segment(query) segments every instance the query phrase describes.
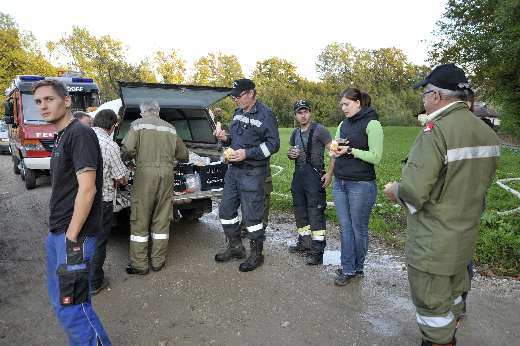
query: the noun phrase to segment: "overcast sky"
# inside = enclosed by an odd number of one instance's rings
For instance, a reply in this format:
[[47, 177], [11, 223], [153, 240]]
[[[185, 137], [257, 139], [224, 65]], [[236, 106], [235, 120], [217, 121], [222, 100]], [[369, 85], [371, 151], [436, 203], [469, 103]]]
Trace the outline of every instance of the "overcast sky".
[[435, 26], [435, 22], [441, 18], [446, 0], [421, 0], [295, 1], [272, 0], [252, 1], [199, 0], [183, 1], [163, 1], [151, 0], [134, 2], [89, 0], [83, 1], [36, 1], [32, 0], [16, 1], [0, 0], [0, 11], [11, 15], [22, 30], [31, 31], [42, 45], [49, 40], [54, 41], [71, 31], [73, 25], [87, 28], [91, 34], [98, 36], [107, 34], [123, 42], [128, 49], [128, 58], [134, 62], [151, 55], [156, 50], [177, 49], [190, 66], [195, 59], [213, 51], [237, 55], [246, 76], [254, 69], [256, 61], [275, 56], [289, 60], [297, 66], [300, 75], [315, 80], [317, 76], [315, 69], [317, 57], [327, 44], [334, 42], [351, 43], [357, 48], [367, 48], [396, 47], [402, 49], [413, 63], [424, 63], [427, 56], [428, 41]]

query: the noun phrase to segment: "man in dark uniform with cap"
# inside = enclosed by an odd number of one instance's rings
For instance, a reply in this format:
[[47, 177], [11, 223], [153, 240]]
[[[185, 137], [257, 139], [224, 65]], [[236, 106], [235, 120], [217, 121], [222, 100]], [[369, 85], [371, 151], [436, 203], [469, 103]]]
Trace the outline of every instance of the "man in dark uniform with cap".
[[240, 224], [238, 209], [242, 206], [242, 217], [247, 228], [251, 251], [247, 260], [240, 264], [239, 270], [243, 272], [254, 270], [263, 263], [263, 243], [265, 239], [265, 225], [263, 221], [265, 202], [265, 180], [268, 173], [270, 156], [279, 150], [280, 143], [277, 122], [275, 115], [268, 107], [256, 99], [255, 83], [248, 79], [239, 79], [234, 82], [231, 94], [238, 106], [229, 129], [229, 134], [222, 130], [216, 130], [215, 135], [224, 145], [228, 146], [233, 150], [227, 150], [227, 159], [230, 165], [225, 177], [225, 182], [222, 200], [219, 209], [219, 217], [228, 241], [227, 249], [215, 255], [215, 260], [219, 262], [225, 262], [235, 258], [244, 258], [246, 253], [241, 241]]

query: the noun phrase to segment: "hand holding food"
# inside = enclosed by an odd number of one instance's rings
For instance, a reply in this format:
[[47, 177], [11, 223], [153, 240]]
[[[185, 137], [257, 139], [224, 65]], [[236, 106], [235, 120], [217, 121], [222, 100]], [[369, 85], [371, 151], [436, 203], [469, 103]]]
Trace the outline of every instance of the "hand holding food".
[[298, 146], [293, 146], [289, 149], [288, 154], [288, 156], [289, 158], [294, 160], [295, 159], [300, 155], [300, 147]]
[[230, 147], [228, 147], [224, 152], [224, 159], [227, 161], [229, 161], [232, 156], [233, 156], [234, 152], [234, 150]]
[[216, 125], [215, 130], [213, 133], [214, 136], [217, 137], [218, 140], [224, 141], [227, 139], [227, 135], [225, 130], [222, 129], [222, 126], [220, 122], [217, 122]]
[[347, 139], [343, 139], [339, 138], [340, 139], [334, 140], [332, 141], [329, 148], [329, 155], [332, 157], [338, 157], [347, 153], [350, 153], [347, 151], [351, 151], [350, 147], [348, 145], [349, 141]]

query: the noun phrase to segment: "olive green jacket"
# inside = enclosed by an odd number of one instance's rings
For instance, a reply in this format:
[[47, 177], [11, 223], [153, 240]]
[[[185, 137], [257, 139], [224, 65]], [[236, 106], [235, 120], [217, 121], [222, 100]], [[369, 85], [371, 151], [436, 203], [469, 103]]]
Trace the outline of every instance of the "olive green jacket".
[[152, 116], [146, 116], [132, 122], [129, 132], [123, 141], [122, 151], [125, 154], [135, 158], [137, 168], [144, 167], [174, 167], [178, 160], [184, 161], [188, 160], [189, 154], [185, 145], [181, 139], [177, 134], [174, 126], [158, 117]]
[[499, 160], [500, 149], [498, 137], [486, 124], [472, 114], [464, 102], [456, 102], [448, 106], [426, 124], [414, 143], [402, 172], [402, 177], [397, 186], [397, 198], [407, 209], [407, 232], [406, 255], [407, 263], [417, 269], [429, 273], [443, 275], [453, 275], [467, 266], [474, 252], [479, 228], [481, 212], [483, 212], [486, 192], [492, 182]]

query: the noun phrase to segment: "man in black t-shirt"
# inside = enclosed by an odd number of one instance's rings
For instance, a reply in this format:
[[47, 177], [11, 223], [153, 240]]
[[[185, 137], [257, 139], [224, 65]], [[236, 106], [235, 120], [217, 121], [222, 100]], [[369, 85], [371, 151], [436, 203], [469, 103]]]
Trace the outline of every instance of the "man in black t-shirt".
[[56, 126], [58, 132], [51, 160], [51, 178], [53, 187], [50, 201], [49, 234], [47, 238], [47, 247], [48, 291], [51, 302], [58, 318], [67, 333], [71, 345], [95, 345], [99, 343], [103, 345], [111, 345], [108, 337], [91, 304], [89, 289], [89, 265], [95, 249], [95, 232], [101, 228], [102, 174], [102, 158], [97, 137], [92, 129], [83, 125], [70, 114], [71, 99], [64, 84], [55, 80], [42, 80], [33, 85], [34, 100], [44, 120]]

